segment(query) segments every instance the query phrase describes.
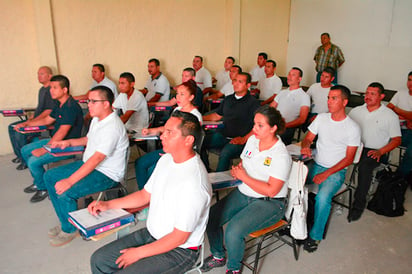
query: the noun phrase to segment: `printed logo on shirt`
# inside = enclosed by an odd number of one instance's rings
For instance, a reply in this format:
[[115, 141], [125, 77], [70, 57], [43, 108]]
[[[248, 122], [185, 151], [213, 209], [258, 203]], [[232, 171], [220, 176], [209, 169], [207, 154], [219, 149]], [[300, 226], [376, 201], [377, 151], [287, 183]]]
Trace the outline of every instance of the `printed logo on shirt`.
[[272, 158], [270, 157], [266, 157], [266, 159], [264, 161], [264, 165], [266, 166], [270, 166]]

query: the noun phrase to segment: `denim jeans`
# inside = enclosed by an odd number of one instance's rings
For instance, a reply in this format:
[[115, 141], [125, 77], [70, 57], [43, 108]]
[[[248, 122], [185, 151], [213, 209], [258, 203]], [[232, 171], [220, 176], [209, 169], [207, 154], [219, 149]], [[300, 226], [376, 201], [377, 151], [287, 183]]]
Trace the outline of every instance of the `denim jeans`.
[[32, 151], [42, 147], [48, 143], [50, 139], [43, 139], [31, 143], [26, 145], [21, 149], [21, 153], [24, 161], [27, 165], [29, 169], [34, 180], [34, 184], [36, 185], [39, 190], [46, 190], [46, 186], [43, 179], [43, 176], [45, 172], [44, 165], [49, 163], [56, 162], [66, 159], [72, 158], [75, 156], [63, 156], [57, 157], [52, 155], [48, 153], [43, 154], [42, 156], [38, 157], [32, 155]]
[[211, 170], [210, 169], [207, 150], [210, 149], [221, 149], [217, 166], [216, 171], [217, 172], [228, 170], [230, 169], [230, 161], [235, 158], [239, 157], [245, 145], [240, 145], [230, 144], [230, 139], [226, 138], [221, 132], [214, 132], [206, 135], [202, 147], [201, 154], [201, 158], [207, 170]]
[[56, 213], [61, 223], [62, 230], [67, 233], [73, 233], [76, 229], [68, 220], [69, 212], [77, 210], [77, 199], [81, 197], [111, 188], [117, 185], [118, 183], [97, 170], [94, 170], [88, 175], [76, 183], [66, 191], [60, 195], [56, 194], [55, 185], [56, 183], [61, 180], [69, 177], [83, 165], [83, 161], [77, 161], [47, 171], [44, 175], [44, 179], [48, 192]]
[[196, 261], [199, 255], [199, 251], [196, 251], [179, 247], [165, 253], [149, 257], [144, 258], [136, 262], [121, 270], [120, 270], [115, 262], [121, 254], [120, 251], [127, 248], [142, 246], [155, 241], [156, 239], [152, 237], [146, 228], [143, 228], [120, 239], [112, 242], [102, 247], [93, 253], [91, 257], [91, 269], [93, 274], [100, 273], [146, 273], [150, 274], [157, 273], [167, 273], [172, 274], [179, 273], [183, 273], [192, 268]]
[[12, 126], [25, 121], [16, 121], [18, 122], [11, 123], [8, 127], [9, 136], [14, 153], [20, 160], [23, 160], [21, 153], [21, 148], [25, 145], [29, 143], [35, 139], [33, 138], [35, 138], [40, 135], [39, 133], [35, 133], [23, 134], [16, 131], [15, 132], [14, 127]]
[[[247, 235], [256, 230], [258, 230], [276, 223], [284, 216], [285, 205], [284, 201], [273, 199], [268, 201], [249, 197], [243, 194], [236, 188], [227, 196], [211, 207], [207, 228], [207, 232], [211, 253], [216, 257], [222, 258], [225, 257], [225, 245], [228, 259], [227, 268], [231, 270], [239, 270], [241, 267], [241, 262], [244, 256], [245, 242]], [[223, 225], [227, 223], [227, 225], [223, 238]]]
[[399, 167], [399, 171], [406, 177], [411, 172], [412, 168], [412, 129], [402, 129], [402, 146], [406, 147], [406, 150]]
[[[322, 240], [323, 238], [324, 230], [330, 214], [332, 199], [333, 197], [341, 187], [345, 179], [346, 169], [343, 169], [329, 176], [326, 180], [322, 182], [319, 186], [318, 192], [315, 199], [314, 222], [313, 226], [309, 234], [312, 239], [317, 240]], [[323, 167], [313, 162], [309, 169], [308, 179], [307, 183], [313, 183], [313, 177], [317, 174], [321, 173], [327, 170], [328, 168]]]
[[148, 153], [136, 159], [135, 164], [135, 170], [136, 178], [139, 190], [143, 189], [148, 180], [153, 172], [154, 169], [161, 156], [160, 154], [164, 154], [165, 153], [161, 148], [160, 150], [156, 150]]

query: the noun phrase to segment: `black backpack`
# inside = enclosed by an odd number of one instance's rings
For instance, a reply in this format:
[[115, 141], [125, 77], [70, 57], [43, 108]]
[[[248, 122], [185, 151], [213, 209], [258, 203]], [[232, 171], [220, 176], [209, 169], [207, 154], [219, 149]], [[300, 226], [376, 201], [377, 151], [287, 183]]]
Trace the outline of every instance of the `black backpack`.
[[405, 210], [403, 205], [405, 198], [405, 194], [407, 187], [407, 183], [401, 174], [391, 171], [389, 167], [387, 167], [381, 171], [377, 173], [375, 178], [379, 183], [376, 191], [372, 199], [368, 204], [367, 208], [372, 211], [380, 215], [391, 217], [402, 216]]

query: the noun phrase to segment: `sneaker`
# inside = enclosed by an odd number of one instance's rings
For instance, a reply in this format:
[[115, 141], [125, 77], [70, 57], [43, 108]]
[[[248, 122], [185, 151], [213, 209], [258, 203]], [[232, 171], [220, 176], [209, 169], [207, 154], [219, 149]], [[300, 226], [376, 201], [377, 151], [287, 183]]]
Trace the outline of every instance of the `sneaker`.
[[13, 162], [11, 163], [15, 163], [18, 164], [16, 163], [21, 163], [21, 159], [18, 157], [15, 158], [11, 160]]
[[58, 234], [62, 231], [60, 226], [56, 226], [54, 227], [50, 229], [49, 228], [48, 234], [49, 238], [53, 238], [57, 237]]
[[227, 269], [225, 273], [228, 274], [239, 274], [242, 272], [239, 270], [231, 270]]
[[29, 186], [24, 189], [24, 192], [27, 193], [33, 193], [37, 192], [38, 189], [36, 185], [34, 184], [33, 184]]
[[45, 190], [37, 190], [33, 197], [30, 200], [30, 202], [35, 203], [39, 202], [43, 200], [48, 197], [48, 192]]
[[137, 214], [137, 218], [139, 221], [143, 221], [147, 220], [149, 209], [149, 207], [147, 207], [145, 208]]
[[79, 235], [77, 231], [73, 233], [66, 233], [62, 231], [60, 231], [60, 232], [56, 237], [49, 240], [49, 243], [51, 246], [58, 247], [65, 245], [69, 243], [75, 238]]
[[308, 252], [311, 253], [317, 250], [318, 246], [318, 244], [321, 242], [317, 240], [313, 240], [310, 236], [304, 241], [304, 244], [303, 249]]
[[226, 258], [222, 258], [220, 259], [216, 258], [212, 255], [211, 255], [205, 259], [204, 262], [203, 266], [201, 267], [201, 271], [203, 272], [207, 272], [214, 268], [224, 266], [226, 263]]
[[28, 168], [28, 166], [24, 163], [23, 162], [19, 164], [16, 168], [18, 170], [23, 170]]

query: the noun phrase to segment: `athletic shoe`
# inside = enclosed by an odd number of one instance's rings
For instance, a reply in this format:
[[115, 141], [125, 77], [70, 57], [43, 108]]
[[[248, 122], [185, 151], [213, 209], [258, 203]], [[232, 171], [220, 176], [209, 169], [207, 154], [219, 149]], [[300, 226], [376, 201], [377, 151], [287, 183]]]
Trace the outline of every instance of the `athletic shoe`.
[[308, 252], [311, 253], [317, 250], [318, 246], [318, 245], [320, 241], [316, 240], [314, 240], [309, 236], [304, 242], [304, 244], [303, 249]]
[[203, 266], [201, 267], [201, 271], [203, 272], [207, 272], [214, 268], [221, 267], [225, 265], [226, 263], [226, 258], [222, 258], [220, 259], [216, 258], [212, 255], [211, 255], [205, 259], [204, 262]]
[[48, 234], [49, 238], [53, 238], [57, 237], [60, 232], [62, 231], [60, 226], [56, 226], [54, 227], [50, 229], [49, 228]]
[[49, 240], [50, 245], [55, 247], [59, 247], [65, 245], [69, 243], [75, 238], [79, 235], [77, 231], [73, 233], [66, 233], [62, 231], [60, 231], [60, 232], [56, 237]]

